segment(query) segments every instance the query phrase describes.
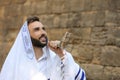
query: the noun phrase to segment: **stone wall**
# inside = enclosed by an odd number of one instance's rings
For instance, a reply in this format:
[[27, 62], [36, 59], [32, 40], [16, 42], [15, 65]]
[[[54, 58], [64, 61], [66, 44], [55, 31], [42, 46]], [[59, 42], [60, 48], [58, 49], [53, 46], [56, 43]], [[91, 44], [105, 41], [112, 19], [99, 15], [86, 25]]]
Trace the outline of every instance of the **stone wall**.
[[66, 31], [68, 31], [72, 33], [72, 35], [69, 42], [66, 47], [66, 48], [74, 57], [74, 58], [86, 72], [87, 80], [120, 80], [120, 0], [0, 0], [0, 61], [0, 69], [6, 57], [6, 56], [10, 49], [18, 33], [20, 28], [28, 16], [34, 16], [32, 15], [38, 16], [41, 18], [41, 22], [46, 25], [47, 30], [48, 34], [50, 40], [56, 40], [56, 39], [60, 40], [63, 35]]

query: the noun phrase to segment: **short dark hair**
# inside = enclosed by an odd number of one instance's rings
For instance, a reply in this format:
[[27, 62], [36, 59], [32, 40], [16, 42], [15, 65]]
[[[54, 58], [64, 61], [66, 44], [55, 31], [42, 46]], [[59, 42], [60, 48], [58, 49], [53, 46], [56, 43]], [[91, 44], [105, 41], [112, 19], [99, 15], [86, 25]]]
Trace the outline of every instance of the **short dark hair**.
[[28, 17], [27, 20], [28, 25], [33, 22], [37, 21], [41, 21], [39, 19], [39, 17], [33, 16], [32, 17]]

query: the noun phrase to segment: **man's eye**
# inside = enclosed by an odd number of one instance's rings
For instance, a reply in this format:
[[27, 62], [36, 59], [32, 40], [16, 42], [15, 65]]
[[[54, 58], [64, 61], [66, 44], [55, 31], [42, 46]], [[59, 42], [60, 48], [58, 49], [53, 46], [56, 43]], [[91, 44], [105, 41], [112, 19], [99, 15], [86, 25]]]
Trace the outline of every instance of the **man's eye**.
[[38, 28], [33, 29], [36, 31], [40, 29]]
[[45, 27], [41, 28], [44, 30], [45, 30]]

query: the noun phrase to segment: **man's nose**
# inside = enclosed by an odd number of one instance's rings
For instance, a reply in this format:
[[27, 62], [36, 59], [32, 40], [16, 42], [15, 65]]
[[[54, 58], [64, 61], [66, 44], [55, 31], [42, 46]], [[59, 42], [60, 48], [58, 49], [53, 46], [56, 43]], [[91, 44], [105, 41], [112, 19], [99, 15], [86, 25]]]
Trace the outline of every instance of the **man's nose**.
[[47, 34], [45, 30], [41, 30], [41, 33], [46, 35]]

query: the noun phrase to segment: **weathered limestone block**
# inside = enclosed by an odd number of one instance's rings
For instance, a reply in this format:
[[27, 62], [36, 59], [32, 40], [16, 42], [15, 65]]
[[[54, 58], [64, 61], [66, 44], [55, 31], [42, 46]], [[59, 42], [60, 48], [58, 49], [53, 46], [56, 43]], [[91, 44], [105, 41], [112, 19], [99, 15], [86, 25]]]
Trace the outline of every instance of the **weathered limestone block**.
[[53, 23], [53, 27], [60, 27], [60, 21], [61, 23], [60, 16], [56, 15], [54, 18]]
[[73, 45], [71, 52], [75, 59], [76, 60], [80, 63], [84, 63], [84, 62], [88, 63], [92, 61], [93, 55], [93, 50], [91, 49], [94, 49], [90, 46], [80, 45]]
[[54, 25], [56, 24], [53, 24], [54, 20], [54, 15], [40, 15], [40, 21], [42, 22], [45, 27], [50, 28], [54, 28], [55, 26]]
[[116, 46], [119, 47], [120, 47], [120, 39], [116, 39]]
[[51, 11], [52, 13], [56, 13], [67, 12], [71, 9], [69, 9], [70, 3], [69, 5], [69, 0], [49, 0], [48, 3], [48, 7]]
[[93, 27], [95, 23], [95, 14], [97, 13], [93, 12], [82, 12], [81, 15], [81, 26], [92, 26]]
[[88, 80], [107, 80], [103, 78], [105, 77], [103, 76], [105, 76], [103, 72], [105, 72], [103, 70], [103, 66], [99, 65], [89, 64], [83, 64], [81, 65], [84, 70], [85, 68], [87, 79]]
[[69, 6], [70, 4], [70, 10], [73, 12], [77, 12], [85, 10], [84, 9], [84, 1], [86, 0], [72, 0], [68, 1], [70, 2]]
[[[31, 8], [31, 5], [33, 9], [34, 9], [35, 13], [36, 14], [41, 14], [46, 13], [48, 9], [47, 8], [47, 0], [45, 0], [35, 3], [31, 3], [33, 4], [28, 6]], [[39, 5], [36, 5], [37, 4]]]
[[117, 13], [113, 11], [107, 11], [109, 10], [105, 11], [105, 19], [106, 23], [117, 23], [118, 22], [117, 17], [118, 17], [118, 13]]
[[101, 65], [100, 62], [101, 51], [101, 47], [97, 46], [93, 46], [92, 52], [93, 56], [92, 62], [90, 63], [94, 64]]
[[[108, 0], [92, 0], [92, 10], [104, 10], [108, 9]], [[86, 4], [86, 6], [87, 6], [87, 5]]]
[[119, 47], [120, 47], [120, 27], [117, 27], [113, 32], [113, 36], [115, 37], [116, 41], [115, 45]]
[[118, 67], [105, 67], [104, 69], [104, 73], [106, 76], [106, 80], [120, 80], [120, 68]]
[[106, 45], [116, 45], [116, 39], [113, 37], [109, 37], [111, 38], [108, 38], [105, 42]]
[[15, 40], [18, 34], [19, 30], [8, 30], [6, 35], [5, 38], [6, 36], [5, 41], [9, 43], [10, 42], [16, 41]]
[[83, 1], [84, 7], [83, 11], [91, 11], [92, 9], [92, 1], [94, 0], [83, 0], [84, 2]]
[[90, 12], [82, 12], [81, 15], [81, 26], [86, 26], [90, 27], [97, 26], [103, 26], [105, 22], [105, 18], [103, 17], [105, 17], [105, 13], [103, 12], [92, 11]]
[[[49, 40], [61, 40], [64, 35], [66, 32], [67, 31], [70, 29], [59, 29], [47, 28], [46, 30], [48, 34]], [[54, 35], [54, 36], [53, 37], [53, 35]]]
[[70, 29], [70, 31], [73, 35], [73, 38], [74, 40], [76, 35], [79, 39], [86, 40], [90, 40], [91, 32], [91, 28], [90, 27], [88, 28], [74, 28]]
[[120, 49], [118, 47], [112, 46], [106, 46], [102, 48], [102, 53], [100, 58], [101, 60], [101, 64], [107, 66], [120, 66]]
[[20, 29], [23, 24], [23, 20], [22, 22], [23, 18], [24, 17], [18, 16], [13, 16], [15, 17], [10, 16], [6, 18], [3, 23], [7, 30], [12, 29]]
[[[95, 26], [99, 26], [97, 27], [101, 26], [99, 27], [104, 27], [105, 23], [105, 12], [103, 11], [98, 11], [95, 15]], [[98, 0], [100, 1], [102, 0]]]
[[[107, 39], [105, 44], [108, 45], [112, 45], [120, 47], [120, 28], [118, 27], [113, 27], [109, 28], [109, 35]], [[110, 31], [110, 29], [111, 29], [111, 30]]]
[[118, 39], [120, 39], [120, 27], [116, 27], [118, 28], [115, 28], [113, 32], [113, 36]]
[[0, 6], [2, 6], [7, 5], [11, 3], [11, 0], [0, 0]]
[[59, 15], [54, 15], [54, 18], [52, 27], [56, 27], [63, 28], [69, 27], [67, 26], [68, 20], [68, 14], [63, 14]]
[[0, 18], [3, 19], [4, 17], [4, 7], [0, 7]]
[[91, 40], [91, 44], [100, 45], [105, 45], [106, 39], [107, 41], [108, 33], [108, 29], [104, 27], [94, 27], [93, 29], [92, 27]]
[[115, 10], [120, 9], [119, 3], [120, 5], [120, 0], [108, 0], [109, 5], [108, 9], [111, 10]]
[[79, 27], [81, 22], [81, 14], [79, 13], [69, 13], [68, 16], [68, 21], [67, 26], [70, 27]]
[[[69, 23], [68, 19], [69, 21], [68, 14], [63, 14], [61, 15], [60, 16], [60, 21], [61, 22], [57, 23], [60, 24], [60, 28], [63, 28], [70, 27], [66, 25]], [[55, 20], [54, 19], [54, 21], [55, 21]], [[57, 25], [57, 24], [56, 24], [56, 25]]]
[[63, 28], [68, 27], [79, 27], [80, 25], [80, 14], [79, 13], [75, 14], [74, 13], [70, 13], [68, 14], [54, 15], [53, 18], [54, 16], [53, 25], [51, 26], [55, 27], [59, 27]]
[[31, 15], [32, 15], [36, 13], [36, 9], [34, 9], [32, 4], [31, 3], [27, 3], [23, 6], [22, 7], [22, 14], [24, 15], [28, 15], [26, 16]]
[[4, 13], [5, 17], [10, 16], [20, 16], [25, 13], [23, 13], [22, 5], [13, 4], [15, 5], [11, 5], [5, 6], [5, 10]]

